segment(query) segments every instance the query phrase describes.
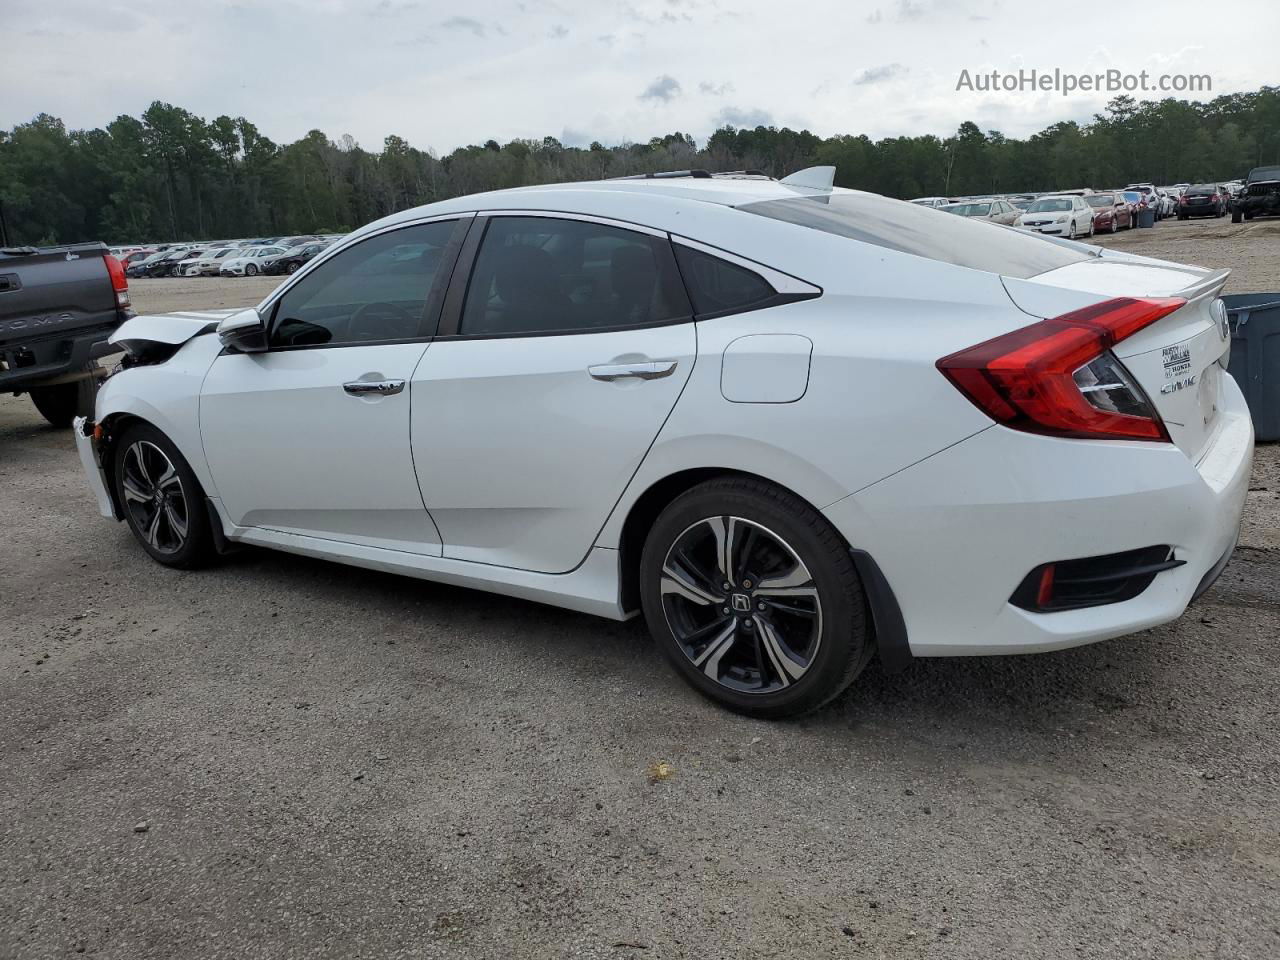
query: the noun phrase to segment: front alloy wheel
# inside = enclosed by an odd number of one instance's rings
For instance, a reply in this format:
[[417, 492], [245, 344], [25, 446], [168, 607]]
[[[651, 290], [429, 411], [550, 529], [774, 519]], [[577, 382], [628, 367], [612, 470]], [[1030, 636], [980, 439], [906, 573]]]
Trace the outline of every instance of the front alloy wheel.
[[169, 439], [153, 425], [135, 422], [124, 429], [112, 442], [112, 473], [117, 502], [131, 531], [149, 555], [161, 564], [179, 568], [193, 568], [205, 564], [214, 554], [213, 535], [201, 485], [185, 459]]
[[822, 605], [811, 573], [792, 548], [771, 530], [742, 517], [720, 516], [698, 521], [683, 532], [669, 550], [662, 571], [661, 588], [663, 611], [674, 638], [692, 665], [721, 686], [744, 693], [767, 693], [780, 690], [801, 679], [812, 665], [822, 639]]
[[190, 506], [176, 467], [159, 447], [147, 440], [137, 440], [128, 447], [123, 456], [121, 488], [125, 508], [128, 512], [134, 529], [138, 531], [143, 541], [159, 554], [175, 554], [186, 544], [189, 528]]

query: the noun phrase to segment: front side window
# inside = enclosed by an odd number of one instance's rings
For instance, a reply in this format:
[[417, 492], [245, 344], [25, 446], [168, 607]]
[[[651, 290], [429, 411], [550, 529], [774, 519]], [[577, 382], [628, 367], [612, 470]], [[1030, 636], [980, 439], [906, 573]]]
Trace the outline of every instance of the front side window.
[[459, 328], [462, 336], [530, 335], [616, 329], [669, 322], [690, 317], [690, 307], [682, 291], [668, 240], [622, 228], [586, 221], [546, 217], [495, 217], [489, 222], [471, 274]]
[[390, 231], [356, 243], [307, 274], [283, 295], [275, 309], [271, 340], [272, 347], [331, 346], [411, 339], [433, 335], [434, 317], [427, 316], [427, 307], [434, 284], [447, 278], [440, 268], [458, 221], [439, 221]]

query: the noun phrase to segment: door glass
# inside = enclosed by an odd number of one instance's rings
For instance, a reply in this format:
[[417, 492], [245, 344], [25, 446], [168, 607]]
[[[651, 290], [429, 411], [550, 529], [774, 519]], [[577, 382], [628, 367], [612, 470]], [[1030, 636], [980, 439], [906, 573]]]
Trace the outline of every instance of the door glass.
[[690, 317], [690, 310], [677, 275], [668, 240], [603, 224], [567, 219], [531, 217], [498, 217], [489, 222], [469, 284], [459, 332], [463, 336], [530, 335], [557, 332], [587, 332], [655, 324]]
[[435, 320], [425, 315], [435, 281], [447, 279], [439, 268], [457, 221], [438, 221], [384, 233], [351, 246], [306, 275], [283, 296], [276, 307], [271, 343], [274, 347], [329, 346], [420, 338], [435, 332], [425, 328]]
[[697, 316], [742, 311], [763, 305], [776, 295], [775, 289], [762, 277], [750, 270], [707, 253], [676, 243], [676, 257]]

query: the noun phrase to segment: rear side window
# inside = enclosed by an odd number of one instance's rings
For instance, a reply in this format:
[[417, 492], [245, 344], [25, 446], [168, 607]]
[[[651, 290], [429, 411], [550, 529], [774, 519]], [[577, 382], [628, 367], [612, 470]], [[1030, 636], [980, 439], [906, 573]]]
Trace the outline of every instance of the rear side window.
[[666, 323], [690, 317], [689, 305], [684, 295], [668, 241], [645, 233], [588, 221], [547, 217], [494, 217], [488, 225], [469, 283], [459, 331], [462, 336], [499, 336], [580, 333]]
[[755, 272], [704, 252], [675, 243], [676, 258], [696, 315], [700, 316], [741, 311], [764, 305], [778, 294], [771, 285]]
[[1014, 230], [993, 230], [986, 224], [873, 194], [835, 193], [813, 197], [801, 197], [755, 202], [738, 207], [742, 211], [787, 222], [928, 259], [1023, 279], [1088, 259], [1090, 255], [1074, 251], [1037, 236]]

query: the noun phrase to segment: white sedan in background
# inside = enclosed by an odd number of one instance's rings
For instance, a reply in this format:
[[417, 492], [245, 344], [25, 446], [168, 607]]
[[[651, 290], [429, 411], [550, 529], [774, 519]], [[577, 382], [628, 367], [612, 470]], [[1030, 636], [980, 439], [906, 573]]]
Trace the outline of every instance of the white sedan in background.
[[1016, 226], [1044, 234], [1072, 239], [1094, 235], [1093, 210], [1082, 197], [1074, 195], [1050, 195], [1038, 199], [1031, 203], [1015, 222]]
[[235, 257], [241, 255], [242, 250], [234, 247], [223, 247], [206, 250], [202, 256], [186, 264], [186, 276], [216, 276], [220, 274], [221, 267]]
[[274, 245], [257, 247], [239, 251], [236, 255], [227, 258], [221, 265], [218, 272], [220, 276], [255, 276], [261, 273], [265, 262], [284, 253], [286, 248]]
[[642, 612], [660, 648], [695, 689], [736, 711], [769, 718], [811, 711], [844, 691], [874, 654], [892, 669], [915, 657], [1048, 651], [1118, 636], [1177, 618], [1224, 568], [1235, 544], [1252, 462], [1253, 431], [1242, 393], [1225, 370], [1229, 339], [1219, 293], [1228, 275], [1030, 236], [831, 185], [832, 167], [775, 181], [762, 177], [671, 177], [553, 185], [456, 198], [396, 214], [355, 232], [308, 263], [254, 309], [132, 318], [112, 338], [129, 356], [98, 394], [95, 419], [76, 422], [77, 444], [102, 515], [125, 521], [147, 554], [168, 567], [197, 567], [238, 542], [522, 597], [618, 620]]

